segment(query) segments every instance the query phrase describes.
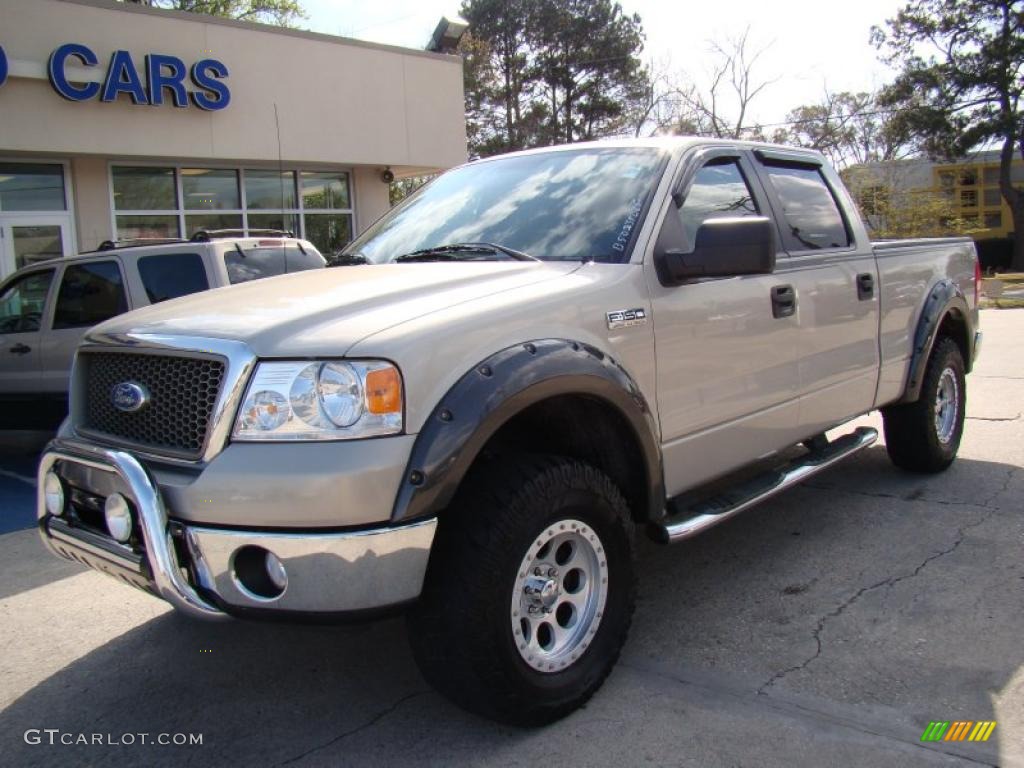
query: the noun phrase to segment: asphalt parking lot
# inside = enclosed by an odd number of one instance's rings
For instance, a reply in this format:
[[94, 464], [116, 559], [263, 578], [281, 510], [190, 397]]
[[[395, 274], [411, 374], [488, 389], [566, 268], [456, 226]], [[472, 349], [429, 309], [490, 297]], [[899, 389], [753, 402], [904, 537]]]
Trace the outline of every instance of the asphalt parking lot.
[[[784, 766], [1024, 765], [1024, 311], [984, 311], [985, 349], [968, 385], [968, 423], [958, 462], [940, 477], [913, 476], [893, 469], [881, 444], [693, 541], [668, 548], [642, 544], [639, 601], [631, 636], [618, 667], [589, 706], [547, 729], [521, 730], [494, 725], [456, 709], [428, 688], [413, 665], [401, 620], [341, 627], [245, 623], [210, 625], [185, 620], [151, 597], [44, 553], [31, 526], [32, 451], [8, 451], [0, 457], [0, 760], [6, 765], [362, 765], [366, 764]], [[50, 746], [44, 728], [127, 741], [124, 734], [202, 734], [201, 746], [86, 744]], [[922, 732], [931, 720], [997, 721], [989, 742], [920, 742]], [[25, 743], [29, 729], [40, 729], [40, 744]]]

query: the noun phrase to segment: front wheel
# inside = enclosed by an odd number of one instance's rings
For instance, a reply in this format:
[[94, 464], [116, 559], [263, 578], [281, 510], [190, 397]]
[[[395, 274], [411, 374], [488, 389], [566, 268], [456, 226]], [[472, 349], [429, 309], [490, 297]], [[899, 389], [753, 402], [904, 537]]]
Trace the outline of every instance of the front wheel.
[[502, 459], [476, 471], [442, 519], [421, 599], [409, 617], [410, 638], [417, 661], [426, 679], [456, 703], [479, 714], [513, 724], [538, 725], [554, 721], [582, 705], [600, 686], [615, 662], [625, 640], [634, 607], [633, 526], [625, 499], [608, 477], [592, 466], [568, 458], [523, 456], [512, 460]]
[[936, 342], [926, 367], [920, 397], [916, 402], [885, 408], [882, 413], [887, 451], [893, 463], [902, 468], [914, 472], [933, 473], [945, 470], [955, 459], [963, 433], [966, 399], [965, 365], [959, 347], [951, 338], [943, 337]]

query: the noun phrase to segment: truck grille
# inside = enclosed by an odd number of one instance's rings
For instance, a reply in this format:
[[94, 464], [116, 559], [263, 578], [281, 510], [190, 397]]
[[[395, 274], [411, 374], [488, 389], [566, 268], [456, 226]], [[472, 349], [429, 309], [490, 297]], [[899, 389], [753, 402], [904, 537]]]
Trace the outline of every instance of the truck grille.
[[[221, 360], [151, 354], [89, 352], [80, 354], [78, 365], [83, 369], [84, 413], [76, 425], [79, 429], [163, 453], [197, 458], [202, 454], [225, 371], [225, 365]], [[143, 386], [149, 393], [149, 402], [137, 412], [125, 412], [114, 407], [112, 393], [114, 386], [124, 382], [132, 382]]]

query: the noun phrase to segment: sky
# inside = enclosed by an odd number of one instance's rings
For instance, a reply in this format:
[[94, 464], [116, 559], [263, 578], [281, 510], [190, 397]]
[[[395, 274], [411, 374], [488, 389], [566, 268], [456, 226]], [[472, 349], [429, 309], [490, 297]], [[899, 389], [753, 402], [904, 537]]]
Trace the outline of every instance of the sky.
[[[680, 0], [619, 0], [625, 12], [640, 14], [647, 40], [642, 58], [684, 80], [705, 84], [710, 66], [709, 41], [734, 39], [750, 27], [748, 50], [765, 49], [757, 63], [756, 78], [775, 81], [752, 103], [752, 119], [763, 124], [781, 123], [791, 108], [820, 100], [826, 87], [831, 91], [872, 91], [892, 78], [892, 72], [881, 62], [869, 40], [871, 25], [883, 25], [904, 3], [899, 0], [860, 0], [838, 3], [833, 0], [743, 0], [687, 2]], [[450, 0], [380, 0], [371, 4], [363, 0], [300, 0], [310, 17], [299, 25], [318, 32], [407, 47], [424, 48], [440, 17], [457, 15], [459, 2]]]

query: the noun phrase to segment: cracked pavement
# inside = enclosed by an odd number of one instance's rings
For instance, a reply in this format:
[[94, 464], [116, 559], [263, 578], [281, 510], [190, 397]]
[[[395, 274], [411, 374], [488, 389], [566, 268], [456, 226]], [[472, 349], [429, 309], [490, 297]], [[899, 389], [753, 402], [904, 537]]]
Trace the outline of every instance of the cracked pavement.
[[[199, 624], [175, 615], [159, 601], [44, 553], [30, 529], [0, 535], [0, 748], [4, 765], [66, 765], [481, 765], [874, 766], [991, 765], [1024, 767], [1024, 425], [1024, 311], [988, 310], [982, 316], [985, 341], [978, 367], [968, 380], [969, 418], [959, 460], [942, 476], [914, 476], [894, 470], [880, 444], [698, 538], [669, 548], [641, 542], [638, 603], [633, 629], [618, 667], [587, 707], [551, 727], [531, 731], [498, 726], [464, 713], [427, 688], [412, 662], [401, 619], [342, 627], [254, 623]], [[25, 745], [28, 728], [58, 728], [67, 733], [203, 733], [202, 747]], [[990, 742], [922, 744], [919, 737], [930, 720], [997, 720]], [[880, 425], [875, 415], [857, 423]]]

